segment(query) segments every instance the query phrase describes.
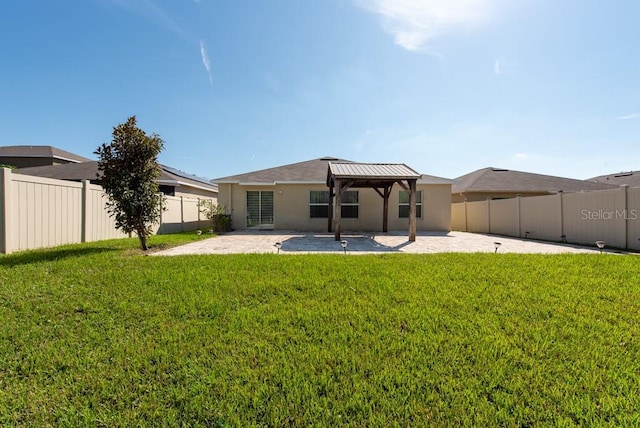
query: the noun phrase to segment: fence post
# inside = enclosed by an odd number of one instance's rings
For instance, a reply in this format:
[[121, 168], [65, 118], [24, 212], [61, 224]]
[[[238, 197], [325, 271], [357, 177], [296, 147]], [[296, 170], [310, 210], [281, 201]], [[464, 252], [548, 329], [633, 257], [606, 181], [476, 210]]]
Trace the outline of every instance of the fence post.
[[491, 202], [491, 198], [487, 198], [486, 203], [487, 201], [487, 232], [485, 233], [491, 234], [491, 207], [490, 209]]
[[520, 238], [522, 237], [521, 226], [521, 196], [522, 195], [518, 194], [516, 195], [517, 199], [517, 218], [518, 224], [517, 229], [518, 237]]
[[185, 228], [184, 227], [184, 198], [182, 195], [180, 198], [180, 204], [181, 222], [181, 232], [184, 232]]
[[157, 235], [161, 235], [162, 233], [163, 221], [164, 201], [165, 196], [161, 191], [160, 193], [160, 201], [159, 203], [160, 207], [159, 222], [158, 229], [156, 233]]
[[623, 194], [624, 202], [624, 216], [623, 218], [625, 226], [624, 231], [625, 235], [624, 242], [624, 249], [627, 250], [629, 245], [629, 226], [628, 195], [628, 191], [629, 185], [625, 184], [621, 185]]
[[468, 232], [468, 220], [467, 205], [467, 201], [465, 197], [464, 204], [464, 219], [465, 223], [464, 230], [466, 232]]
[[201, 200], [198, 196], [197, 201], [197, 228], [200, 229], [201, 229], [201, 225], [200, 208], [201, 204], [200, 203]]
[[558, 193], [559, 197], [560, 211], [560, 240], [563, 241], [564, 231], [564, 217], [563, 196], [563, 190], [559, 190]]
[[88, 233], [89, 229], [89, 217], [88, 213], [89, 195], [89, 180], [82, 180], [82, 187], [81, 210], [81, 243], [87, 242]]
[[9, 254], [12, 250], [10, 229], [12, 229], [12, 213], [10, 207], [11, 206], [10, 201], [12, 197], [11, 191], [12, 187], [12, 171], [8, 168], [0, 168], [0, 252], [2, 253]]

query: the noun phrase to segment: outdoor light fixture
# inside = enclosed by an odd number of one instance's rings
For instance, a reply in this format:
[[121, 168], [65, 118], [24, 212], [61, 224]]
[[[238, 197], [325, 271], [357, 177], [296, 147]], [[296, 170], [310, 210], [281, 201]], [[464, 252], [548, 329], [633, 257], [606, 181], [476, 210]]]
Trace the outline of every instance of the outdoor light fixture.
[[201, 230], [197, 230], [196, 233], [199, 237], [202, 233], [202, 231]]
[[281, 248], [282, 244], [281, 242], [277, 242], [273, 245], [277, 248], [277, 253], [278, 255]]
[[346, 254], [346, 250], [348, 243], [349, 242], [345, 240], [341, 240], [340, 242], [344, 252], [344, 254]]
[[494, 253], [498, 253], [497, 252], [499, 248], [502, 244], [499, 242], [494, 242], [494, 245], [495, 249]]
[[601, 254], [605, 246], [605, 241], [596, 241], [595, 243], [598, 248], [600, 251]]

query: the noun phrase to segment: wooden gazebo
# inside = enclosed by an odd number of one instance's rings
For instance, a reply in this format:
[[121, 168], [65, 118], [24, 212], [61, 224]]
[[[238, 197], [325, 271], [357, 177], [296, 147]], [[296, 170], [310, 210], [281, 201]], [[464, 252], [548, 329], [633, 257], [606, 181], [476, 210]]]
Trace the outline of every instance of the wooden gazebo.
[[388, 232], [388, 203], [393, 185], [397, 183], [409, 194], [409, 230], [408, 235], [409, 241], [415, 241], [416, 233], [416, 184], [421, 175], [404, 164], [357, 163], [341, 162], [332, 162], [328, 163], [327, 186], [329, 187], [328, 232], [334, 231], [336, 241], [341, 240], [341, 202], [343, 192], [350, 188], [373, 188], [383, 199], [383, 232]]

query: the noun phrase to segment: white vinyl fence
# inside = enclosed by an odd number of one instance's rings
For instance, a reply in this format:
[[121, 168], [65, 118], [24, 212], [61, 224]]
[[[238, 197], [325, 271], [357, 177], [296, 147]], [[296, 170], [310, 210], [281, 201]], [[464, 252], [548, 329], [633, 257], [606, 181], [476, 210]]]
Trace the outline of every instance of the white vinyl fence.
[[[124, 237], [127, 236], [115, 229], [115, 221], [107, 212], [102, 187], [85, 181], [81, 183], [16, 174], [7, 168], [0, 168], [0, 253], [7, 253], [22, 250]], [[155, 228], [155, 233], [162, 234], [193, 230], [209, 227], [210, 222], [200, 214], [198, 207], [199, 199], [167, 196], [165, 202], [166, 210], [162, 212], [161, 221]]]
[[554, 195], [531, 197], [520, 197], [509, 199], [456, 203], [452, 205], [452, 230], [475, 232], [571, 243], [592, 245], [599, 240], [605, 241], [607, 247], [635, 250], [640, 250], [640, 188], [631, 188], [623, 185], [618, 189], [588, 192], [566, 193], [560, 192]]

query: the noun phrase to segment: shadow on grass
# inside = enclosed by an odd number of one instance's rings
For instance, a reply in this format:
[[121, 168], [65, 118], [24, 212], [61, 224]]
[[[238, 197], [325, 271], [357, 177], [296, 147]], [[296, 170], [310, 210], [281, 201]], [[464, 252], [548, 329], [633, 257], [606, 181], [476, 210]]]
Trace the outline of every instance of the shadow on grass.
[[101, 253], [110, 251], [114, 251], [114, 248], [106, 247], [93, 247], [89, 248], [66, 248], [50, 250], [25, 251], [7, 255], [0, 255], [0, 266], [4, 266], [11, 267], [21, 265], [44, 262], [55, 261], [63, 259], [87, 256], [93, 254]]

